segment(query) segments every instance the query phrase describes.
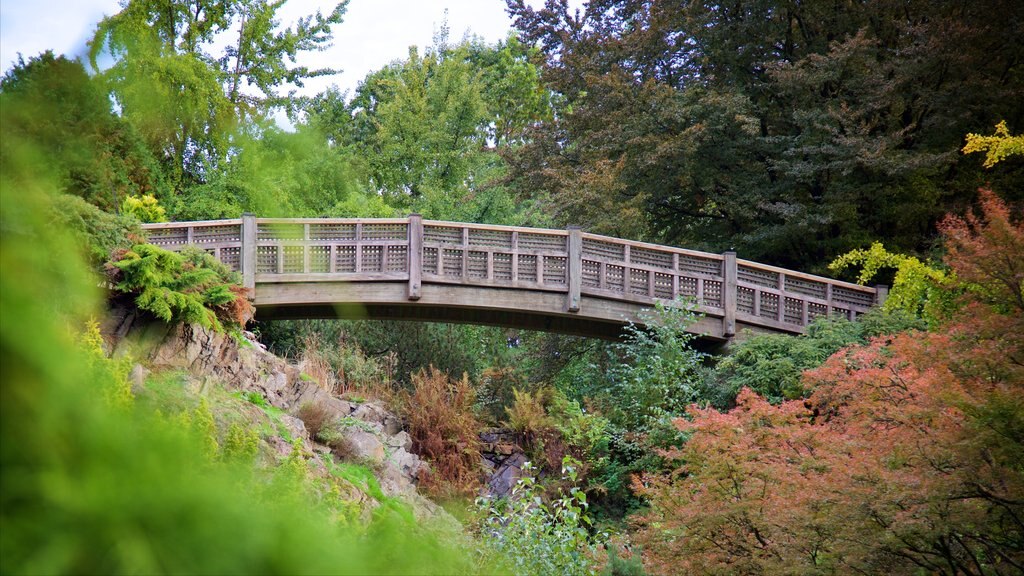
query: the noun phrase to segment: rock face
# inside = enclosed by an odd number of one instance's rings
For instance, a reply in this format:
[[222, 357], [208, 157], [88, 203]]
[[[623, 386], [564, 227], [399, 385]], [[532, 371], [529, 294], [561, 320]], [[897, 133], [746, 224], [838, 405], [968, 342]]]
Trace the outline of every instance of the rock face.
[[[129, 353], [136, 359], [143, 360], [154, 370], [180, 369], [194, 376], [202, 389], [209, 378], [220, 381], [230, 388], [247, 393], [256, 392], [271, 405], [287, 413], [280, 421], [292, 438], [298, 438], [310, 454], [332, 451], [345, 459], [368, 465], [378, 473], [382, 491], [388, 496], [399, 497], [410, 503], [417, 515], [435, 518], [446, 513], [417, 492], [415, 486], [419, 473], [427, 465], [416, 455], [411, 453], [411, 440], [398, 417], [375, 402], [353, 403], [337, 397], [301, 373], [299, 368], [270, 353], [248, 333], [240, 342], [226, 334], [217, 333], [198, 326], [181, 324], [171, 326], [157, 322], [141, 323], [135, 315], [115, 314], [104, 330], [114, 354]], [[340, 438], [332, 438], [330, 449], [309, 436], [305, 423], [297, 416], [304, 405], [317, 405]], [[291, 453], [292, 445], [281, 437], [269, 437], [266, 441], [271, 451], [284, 457]], [[144, 373], [131, 377], [144, 379]], [[311, 459], [316, 465], [320, 459]]]
[[504, 429], [490, 429], [483, 431], [480, 435], [482, 450], [482, 463], [488, 477], [483, 491], [486, 496], [501, 498], [509, 496], [513, 488], [522, 475], [522, 468], [528, 459], [517, 444], [514, 431]]

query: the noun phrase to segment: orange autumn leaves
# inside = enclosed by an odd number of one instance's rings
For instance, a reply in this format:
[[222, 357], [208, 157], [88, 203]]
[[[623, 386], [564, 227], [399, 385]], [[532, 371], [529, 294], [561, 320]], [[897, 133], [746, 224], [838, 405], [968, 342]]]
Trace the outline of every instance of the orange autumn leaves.
[[638, 521], [647, 566], [655, 573], [846, 573], [850, 572], [1019, 573], [1024, 568], [1024, 460], [1024, 230], [995, 195], [983, 191], [980, 216], [949, 218], [943, 223], [948, 258], [963, 291], [964, 306], [935, 331], [904, 333], [840, 351], [818, 368], [803, 374], [809, 398], [773, 406], [747, 389], [740, 394], [737, 408], [727, 413], [694, 408], [676, 425], [691, 436], [683, 447], [670, 453], [683, 464], [674, 475], [639, 478], [635, 485], [652, 506]]

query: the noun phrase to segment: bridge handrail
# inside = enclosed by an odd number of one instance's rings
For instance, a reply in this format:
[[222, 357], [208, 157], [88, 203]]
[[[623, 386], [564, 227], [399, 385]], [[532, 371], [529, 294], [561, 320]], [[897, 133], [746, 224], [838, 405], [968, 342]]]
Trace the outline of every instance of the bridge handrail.
[[152, 243], [174, 250], [191, 244], [209, 252], [242, 274], [246, 286], [254, 289], [260, 283], [339, 281], [408, 281], [408, 300], [418, 300], [423, 284], [460, 284], [566, 293], [566, 313], [579, 313], [582, 295], [649, 305], [683, 296], [692, 297], [704, 312], [722, 318], [725, 335], [734, 335], [737, 321], [790, 332], [801, 332], [815, 316], [838, 315], [853, 319], [884, 299], [886, 291], [737, 258], [734, 252], [719, 254], [586, 233], [578, 228], [546, 229], [422, 219], [418, 214], [403, 218], [259, 218], [247, 213], [242, 218], [142, 225]]

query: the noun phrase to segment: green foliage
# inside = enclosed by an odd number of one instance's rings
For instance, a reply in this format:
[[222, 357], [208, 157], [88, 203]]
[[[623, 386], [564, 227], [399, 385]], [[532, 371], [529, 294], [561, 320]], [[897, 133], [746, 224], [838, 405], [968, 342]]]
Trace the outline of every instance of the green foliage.
[[647, 431], [656, 423], [681, 414], [688, 405], [701, 400], [700, 371], [705, 355], [690, 346], [697, 336], [686, 330], [698, 318], [692, 311], [692, 305], [683, 301], [668, 306], [659, 302], [644, 318], [647, 328], [631, 325], [626, 328], [624, 341], [616, 347], [624, 360], [610, 372], [611, 386], [607, 397], [611, 405], [607, 415], [614, 423], [633, 431]]
[[254, 429], [244, 427], [234, 422], [229, 428], [220, 453], [220, 458], [226, 462], [233, 462], [252, 463], [257, 455], [259, 446], [259, 436]]
[[[479, 528], [479, 537], [486, 548], [498, 553], [515, 574], [538, 576], [554, 574], [577, 575], [589, 575], [595, 573], [594, 558], [596, 543], [588, 531], [592, 522], [586, 511], [588, 507], [586, 493], [574, 486], [549, 503], [543, 501], [535, 478], [530, 475], [533, 469], [528, 463], [523, 470], [523, 477], [517, 482], [508, 500], [478, 499], [477, 506], [486, 515]], [[576, 469], [579, 463], [567, 457], [563, 460], [562, 472], [564, 479], [570, 483], [575, 483], [577, 476]]]
[[925, 328], [925, 323], [918, 318], [900, 310], [891, 312], [873, 311], [854, 322], [843, 319], [818, 318], [808, 326], [806, 333], [798, 336], [774, 335], [753, 335], [733, 345], [728, 353], [718, 364], [711, 376], [727, 394], [711, 405], [723, 410], [734, 406], [736, 396], [742, 388], [749, 388], [773, 404], [804, 397], [809, 393], [802, 384], [802, 373], [806, 370], [818, 367], [834, 353], [851, 344], [866, 344], [871, 337]]
[[134, 196], [130, 195], [126, 196], [121, 206], [121, 213], [133, 217], [142, 223], [167, 222], [166, 213], [163, 207], [159, 205], [158, 201], [154, 196], [150, 195]]
[[576, 7], [571, 3], [506, 0], [522, 43], [539, 47], [544, 82], [557, 96], [553, 118], [536, 126], [525, 145], [510, 157], [512, 185], [554, 215], [560, 224], [580, 224], [602, 233], [629, 235], [716, 252], [734, 247], [747, 258], [812, 271], [844, 252], [877, 238], [896, 251], [927, 250], [935, 222], [947, 211], [961, 209], [985, 181], [1020, 201], [1023, 171], [1016, 169], [982, 172], [979, 160], [960, 154], [964, 134], [1006, 119], [1013, 126], [1022, 122], [1019, 31], [1024, 5], [1010, 0], [982, 0], [965, 5], [930, 1], [833, 3], [824, 1], [753, 0], [740, 3], [607, 0]]
[[955, 297], [946, 287], [955, 280], [943, 270], [922, 263], [917, 257], [888, 252], [880, 242], [874, 242], [868, 250], [857, 249], [842, 255], [829, 264], [829, 269], [838, 273], [852, 267], [861, 266], [861, 271], [857, 278], [857, 283], [866, 284], [875, 278], [882, 269], [895, 269], [895, 276], [888, 297], [883, 305], [883, 310], [892, 311], [901, 310], [934, 323], [946, 315], [952, 307]]
[[81, 198], [109, 212], [116, 212], [125, 196], [146, 194], [164, 197], [169, 191], [158, 162], [134, 127], [114, 114], [100, 82], [87, 74], [81, 63], [48, 51], [25, 62], [21, 57], [0, 81], [0, 123], [3, 127], [4, 147], [15, 141], [32, 145], [40, 155], [32, 161], [37, 173], [56, 176], [60, 191]]
[[602, 573], [602, 576], [647, 576], [642, 562], [641, 555], [638, 551], [628, 558], [623, 558], [618, 555], [617, 548], [613, 546], [608, 548], [608, 561]]
[[987, 169], [1012, 156], [1024, 156], [1024, 135], [1011, 135], [1004, 119], [995, 126], [995, 134], [990, 136], [983, 136], [979, 134], [970, 133], [966, 135], [967, 142], [961, 151], [965, 154], [980, 152], [986, 152], [986, 157], [983, 166]]
[[[202, 445], [171, 418], [159, 418], [137, 401], [132, 409], [116, 408], [103, 400], [103, 390], [113, 383], [89, 370], [90, 354], [75, 342], [67, 327], [81, 325], [100, 309], [100, 293], [84, 262], [75, 258], [74, 241], [46, 218], [51, 209], [46, 198], [60, 189], [58, 178], [37, 171], [33, 149], [4, 140], [0, 172], [0, 326], [0, 439], [0, 572], [7, 574], [72, 573], [440, 573], [471, 573], [472, 565], [463, 551], [440, 541], [429, 529], [374, 516], [362, 531], [340, 524], [327, 496], [320, 500], [303, 491], [298, 500], [289, 500], [254, 471], [243, 472], [247, 467], [202, 463]], [[301, 454], [292, 461], [296, 470], [303, 466]], [[246, 537], [237, 537], [242, 526]]]
[[121, 292], [137, 294], [135, 301], [139, 308], [150, 312], [164, 321], [180, 321], [197, 324], [220, 331], [223, 330], [222, 318], [218, 318], [218, 311], [226, 311], [239, 295], [230, 288], [239, 283], [239, 277], [206, 253], [193, 248], [177, 253], [148, 244], [137, 244], [109, 264], [116, 272], [111, 276], [115, 286]]
[[108, 213], [76, 196], [61, 194], [53, 199], [50, 210], [53, 222], [57, 227], [71, 231], [83, 242], [86, 255], [94, 268], [99, 269], [111, 256], [115, 250], [130, 247], [135, 239], [141, 237], [142, 233], [137, 221], [129, 217]]

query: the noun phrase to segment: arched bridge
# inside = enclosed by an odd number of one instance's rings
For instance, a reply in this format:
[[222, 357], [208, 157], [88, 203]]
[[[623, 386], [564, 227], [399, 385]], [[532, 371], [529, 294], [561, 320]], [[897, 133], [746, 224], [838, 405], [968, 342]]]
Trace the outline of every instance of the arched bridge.
[[799, 334], [815, 316], [830, 315], [854, 319], [884, 298], [885, 291], [738, 259], [735, 253], [714, 254], [595, 235], [576, 228], [555, 230], [424, 220], [416, 214], [404, 219], [269, 219], [246, 214], [240, 219], [143, 225], [152, 243], [172, 250], [192, 245], [207, 251], [242, 274], [246, 286], [254, 290], [254, 301], [260, 319], [341, 317], [345, 318], [402, 319], [490, 324], [592, 336], [615, 337], [627, 321], [640, 322], [639, 313], [659, 300], [671, 301], [680, 296], [693, 298], [704, 317], [692, 330], [713, 341], [726, 341], [743, 329]]

